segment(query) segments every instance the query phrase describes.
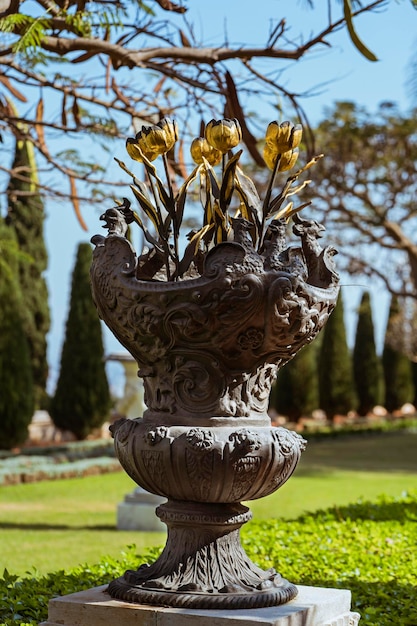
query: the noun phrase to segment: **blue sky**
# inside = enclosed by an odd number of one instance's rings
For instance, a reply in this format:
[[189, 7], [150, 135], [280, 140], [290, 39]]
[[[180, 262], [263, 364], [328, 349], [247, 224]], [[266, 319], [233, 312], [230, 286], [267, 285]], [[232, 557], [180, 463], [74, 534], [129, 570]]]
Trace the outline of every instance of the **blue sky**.
[[[357, 32], [379, 59], [375, 64], [363, 58], [352, 45], [347, 34], [343, 31], [330, 38], [333, 48], [311, 53], [307, 59], [287, 63], [276, 61], [286, 68], [285, 77], [288, 87], [300, 92], [312, 91], [317, 94], [303, 100], [305, 110], [313, 123], [322, 118], [325, 107], [337, 100], [352, 100], [372, 111], [381, 101], [390, 100], [399, 103], [401, 110], [406, 111], [412, 106], [406, 87], [409, 63], [417, 48], [417, 11], [412, 8], [410, 0], [391, 0], [387, 10], [371, 16], [363, 16], [355, 20]], [[306, 7], [306, 1], [268, 0], [254, 2], [250, 0], [212, 0], [208, 2], [190, 3], [190, 20], [194, 22], [196, 34], [208, 45], [222, 42], [226, 31], [229, 43], [260, 44], [266, 41], [272, 21], [276, 23], [283, 16], [295, 35], [302, 30], [306, 38], [312, 32], [316, 32], [319, 18], [325, 16], [327, 2], [316, 0], [317, 9], [313, 12]], [[81, 209], [89, 229], [87, 233], [82, 231], [70, 207], [61, 205], [51, 207], [47, 205], [46, 240], [49, 253], [49, 267], [47, 274], [52, 316], [52, 327], [49, 337], [50, 389], [52, 389], [57, 377], [69, 301], [70, 282], [78, 241], [88, 241], [93, 234], [101, 231], [100, 210], [85, 206]], [[378, 341], [381, 345], [385, 324], [389, 298], [380, 292], [380, 286], [370, 287]], [[343, 287], [349, 341], [353, 339], [356, 317], [355, 313], [364, 285]], [[109, 378], [114, 389], [119, 393], [123, 381], [122, 366], [115, 364], [109, 367]], [[122, 352], [121, 347], [108, 330], [104, 332], [106, 352]], [[273, 114], [265, 108], [266, 120], [274, 119]], [[117, 156], [124, 158], [124, 141]], [[263, 102], [258, 105], [263, 112]]]

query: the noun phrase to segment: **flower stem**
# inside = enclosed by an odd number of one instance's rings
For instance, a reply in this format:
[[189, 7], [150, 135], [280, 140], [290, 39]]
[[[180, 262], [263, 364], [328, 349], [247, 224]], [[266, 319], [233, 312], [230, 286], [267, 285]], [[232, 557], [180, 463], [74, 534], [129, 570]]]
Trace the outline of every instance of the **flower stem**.
[[158, 232], [164, 252], [165, 262], [167, 281], [171, 280], [170, 266], [169, 261], [170, 256], [169, 243], [164, 235], [163, 230], [163, 219], [161, 210], [160, 205], [160, 201], [157, 189], [155, 185], [155, 182], [148, 172], [147, 173], [150, 184], [152, 191], [154, 197], [158, 221], [159, 225]]
[[258, 247], [259, 252], [262, 248], [265, 232], [265, 224], [272, 192], [276, 176], [278, 171], [281, 156], [282, 155], [278, 154], [269, 182], [267, 190], [265, 195], [263, 204], [262, 209], [262, 221], [260, 229]]
[[162, 154], [163, 160], [165, 172], [171, 205], [169, 213], [171, 217], [172, 222], [173, 236], [174, 250], [174, 254], [170, 253], [173, 258], [175, 265], [176, 269], [175, 274], [175, 280], [179, 279], [178, 278], [179, 270], [179, 252], [178, 243], [180, 228], [181, 225], [178, 222], [178, 218], [174, 199], [174, 195], [171, 180], [169, 173], [168, 161], [166, 153]]

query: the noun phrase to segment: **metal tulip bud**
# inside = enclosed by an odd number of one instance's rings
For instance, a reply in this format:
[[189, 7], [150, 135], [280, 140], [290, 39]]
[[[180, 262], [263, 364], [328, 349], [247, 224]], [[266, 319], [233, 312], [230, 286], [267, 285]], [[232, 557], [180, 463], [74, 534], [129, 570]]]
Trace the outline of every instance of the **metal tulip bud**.
[[298, 148], [291, 150], [285, 152], [281, 154], [276, 148], [266, 144], [264, 148], [263, 156], [267, 166], [270, 170], [274, 170], [278, 157], [280, 160], [278, 166], [278, 171], [284, 172], [291, 169], [295, 164], [298, 158], [299, 152]]
[[206, 125], [205, 136], [210, 145], [218, 150], [223, 154], [227, 152], [238, 145], [242, 138], [242, 133], [240, 125], [237, 119], [226, 119], [219, 120], [212, 120]]
[[[128, 138], [126, 141], [126, 149], [130, 157], [136, 161], [143, 162], [144, 156], [147, 160], [152, 161], [158, 157], [161, 152], [153, 146], [149, 146], [147, 140], [146, 142], [146, 137], [143, 133], [145, 126], [136, 136], [135, 138]], [[149, 130], [153, 127], [148, 127]]]
[[291, 150], [281, 154], [280, 162], [278, 166], [278, 171], [284, 172], [289, 170], [293, 168], [298, 158], [299, 152], [298, 148], [293, 149], [295, 150]]
[[302, 136], [302, 128], [301, 124], [293, 125], [290, 121], [285, 121], [280, 124], [275, 120], [268, 125], [265, 138], [266, 144], [270, 146], [271, 150], [273, 147], [277, 152], [281, 154], [295, 148], [300, 144]]
[[155, 125], [142, 127], [141, 131], [137, 133], [135, 138], [128, 138], [126, 142], [126, 148], [129, 155], [133, 159], [139, 161], [143, 161], [143, 155], [150, 161], [167, 152], [173, 147], [178, 138], [177, 123], [166, 117]]
[[277, 159], [278, 158], [280, 153], [278, 151], [275, 147], [271, 147], [269, 144], [265, 144], [263, 155], [265, 162], [267, 166], [270, 170], [274, 170]]
[[292, 150], [293, 149], [299, 146], [302, 138], [303, 130], [302, 126], [301, 124], [297, 124], [292, 127], [290, 138], [291, 146]]
[[175, 122], [171, 122], [166, 120], [162, 120], [158, 124], [147, 127], [143, 127], [141, 132], [136, 136], [141, 148], [143, 144], [147, 152], [155, 154], [155, 157], [166, 153], [173, 147], [177, 139], [177, 132]]
[[164, 118], [159, 122], [158, 122], [156, 126], [161, 128], [164, 133], [165, 137], [166, 152], [172, 149], [172, 148], [178, 139], [178, 128], [177, 123], [169, 118]]
[[222, 152], [213, 147], [205, 138], [200, 137], [194, 139], [191, 144], [190, 149], [191, 155], [193, 159], [196, 164], [202, 164], [204, 159], [206, 159], [210, 165], [214, 166], [220, 163], [222, 156]]
[[129, 155], [132, 159], [136, 161], [143, 162], [143, 153], [139, 146], [138, 142], [137, 142], [136, 138], [127, 138], [126, 143], [126, 149]]

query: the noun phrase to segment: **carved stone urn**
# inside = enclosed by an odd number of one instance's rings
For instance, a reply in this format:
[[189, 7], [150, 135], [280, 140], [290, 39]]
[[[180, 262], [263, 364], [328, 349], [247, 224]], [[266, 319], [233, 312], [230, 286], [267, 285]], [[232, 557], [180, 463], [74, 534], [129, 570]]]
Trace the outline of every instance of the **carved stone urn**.
[[127, 474], [140, 486], [169, 500], [157, 508], [157, 515], [168, 527], [167, 543], [160, 557], [152, 564], [141, 564], [136, 571], [129, 571], [109, 585], [108, 592], [114, 598], [137, 603], [192, 608], [251, 608], [278, 605], [295, 598], [298, 589], [273, 569], [263, 571], [248, 558], [240, 543], [240, 527], [251, 518], [250, 510], [240, 503], [263, 497], [277, 490], [292, 475], [306, 443], [300, 435], [281, 427], [273, 427], [267, 412], [270, 389], [278, 370], [318, 334], [337, 302], [338, 278], [333, 265], [334, 248], [320, 248], [317, 240], [323, 228], [312, 220], [305, 220], [294, 214], [293, 232], [301, 238], [301, 246], [287, 246], [285, 219], [272, 220], [265, 229], [262, 244], [255, 249], [252, 222], [242, 215], [231, 219], [228, 240], [205, 246], [204, 253], [198, 257], [196, 244], [192, 265], [174, 280], [166, 280], [158, 270], [149, 278], [149, 252], [138, 257], [125, 234], [129, 211], [126, 206], [108, 210], [102, 217], [109, 231], [107, 238], [96, 234], [91, 276], [93, 296], [100, 316], [138, 363], [138, 375], [143, 378], [146, 407], [144, 414], [136, 419], [121, 419], [111, 427], [117, 455]]

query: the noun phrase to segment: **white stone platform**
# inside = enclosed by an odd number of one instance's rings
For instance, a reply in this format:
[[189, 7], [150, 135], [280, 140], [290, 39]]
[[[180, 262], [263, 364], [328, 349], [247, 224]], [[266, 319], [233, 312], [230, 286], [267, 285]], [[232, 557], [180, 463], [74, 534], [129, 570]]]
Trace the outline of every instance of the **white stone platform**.
[[166, 502], [166, 498], [150, 493], [140, 487], [136, 487], [134, 491], [126, 496], [123, 502], [118, 505], [117, 512], [117, 530], [137, 530], [158, 532], [162, 532], [166, 533], [167, 527], [157, 516], [155, 512], [156, 507], [162, 503]]
[[50, 600], [49, 607], [48, 621], [42, 622], [39, 626], [253, 626], [357, 626], [360, 618], [359, 614], [350, 611], [351, 593], [347, 590], [298, 586], [299, 593], [295, 599], [282, 606], [258, 609], [216, 610], [205, 610], [170, 608], [130, 604], [112, 599], [105, 591], [108, 586], [103, 586]]

